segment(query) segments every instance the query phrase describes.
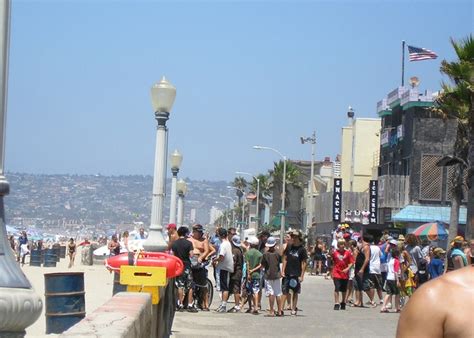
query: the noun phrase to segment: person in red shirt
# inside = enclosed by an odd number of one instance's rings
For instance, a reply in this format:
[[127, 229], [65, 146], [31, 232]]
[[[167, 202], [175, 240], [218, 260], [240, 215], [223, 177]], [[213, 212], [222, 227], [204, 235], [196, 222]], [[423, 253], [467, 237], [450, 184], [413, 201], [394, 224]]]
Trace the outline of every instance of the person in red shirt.
[[[333, 267], [332, 274], [333, 280], [335, 287], [334, 295], [335, 301], [334, 310], [345, 310], [346, 306], [345, 299], [349, 277], [349, 271], [351, 267], [354, 263], [354, 260], [351, 251], [345, 249], [345, 240], [339, 240], [337, 243], [337, 250], [334, 251], [331, 256], [333, 263]], [[339, 293], [343, 294], [342, 295], [342, 301], [343, 302], [339, 303]]]

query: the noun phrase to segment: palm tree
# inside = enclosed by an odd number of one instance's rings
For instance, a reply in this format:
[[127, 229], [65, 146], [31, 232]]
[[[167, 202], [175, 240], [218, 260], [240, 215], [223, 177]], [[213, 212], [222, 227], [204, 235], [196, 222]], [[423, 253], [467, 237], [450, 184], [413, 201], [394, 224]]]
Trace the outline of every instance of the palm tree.
[[[259, 190], [259, 205], [257, 210], [257, 217], [260, 217], [260, 205], [264, 204], [265, 209], [269, 204], [272, 194], [272, 183], [271, 179], [269, 175], [259, 174], [253, 180], [250, 186], [250, 189], [255, 192]], [[257, 187], [257, 178], [259, 181], [259, 189]], [[258, 219], [258, 223], [261, 224], [260, 219]]]
[[[288, 208], [290, 205], [290, 198], [289, 187], [296, 189], [302, 189], [302, 184], [297, 180], [300, 175], [300, 171], [298, 167], [288, 160], [287, 159], [286, 168], [286, 179], [285, 204]], [[281, 196], [283, 192], [282, 190], [283, 180], [283, 160], [278, 162], [274, 162], [274, 169], [270, 173], [271, 178], [272, 176], [273, 182], [272, 187], [275, 193], [277, 193], [273, 195]], [[277, 199], [277, 203], [281, 203], [281, 198]]]
[[456, 53], [458, 60], [450, 62], [442, 60], [440, 72], [448, 76], [452, 84], [442, 83], [442, 92], [436, 101], [437, 105], [435, 109], [443, 118], [454, 118], [457, 122], [457, 134], [454, 149], [454, 156], [462, 160], [456, 166], [455, 182], [453, 184], [450, 226], [450, 239], [456, 236], [459, 211], [459, 207], [462, 197], [462, 173], [464, 168], [468, 170], [467, 182], [468, 184], [468, 193], [466, 234], [466, 238], [471, 238], [474, 231], [474, 105], [474, 40], [472, 34], [466, 38], [458, 42], [451, 38], [451, 43]]

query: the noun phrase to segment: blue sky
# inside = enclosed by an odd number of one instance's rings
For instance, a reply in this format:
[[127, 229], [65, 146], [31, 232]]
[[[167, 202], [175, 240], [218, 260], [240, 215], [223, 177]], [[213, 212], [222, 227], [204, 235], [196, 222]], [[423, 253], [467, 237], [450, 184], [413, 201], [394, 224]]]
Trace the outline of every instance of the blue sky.
[[300, 145], [299, 137], [317, 133], [317, 160], [340, 153], [340, 130], [346, 123], [347, 106], [352, 105], [358, 117], [376, 117], [376, 102], [401, 83], [401, 41], [435, 51], [440, 57], [436, 60], [406, 63], [406, 79], [415, 75], [421, 79], [420, 88], [437, 90], [442, 79], [439, 69], [441, 60], [455, 58], [448, 38], [463, 38], [473, 30], [473, 12], [472, 1], [257, 1], [14, 1], [12, 11], [6, 165], [6, 170], [31, 173], [120, 174], [153, 174], [156, 125], [150, 101], [150, 87], [164, 75], [177, 87], [177, 96], [169, 121], [169, 150], [179, 149], [183, 154], [182, 177], [212, 180], [233, 179], [235, 171], [266, 172], [279, 157], [273, 152], [252, 150], [254, 144], [275, 147], [291, 159], [310, 159], [310, 145]]

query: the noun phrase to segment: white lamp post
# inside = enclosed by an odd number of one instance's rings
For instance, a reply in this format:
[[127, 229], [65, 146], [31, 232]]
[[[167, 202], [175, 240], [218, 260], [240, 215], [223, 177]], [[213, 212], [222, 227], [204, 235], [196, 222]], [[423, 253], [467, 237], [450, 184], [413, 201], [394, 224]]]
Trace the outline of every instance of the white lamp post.
[[[237, 171], [236, 174], [241, 174], [249, 176], [256, 180], [257, 184], [257, 190], [256, 195], [257, 193], [256, 202], [256, 218], [255, 229], [256, 233], [258, 233], [258, 229], [260, 217], [259, 208], [259, 204], [260, 184], [260, 179], [250, 173], [246, 172]], [[250, 222], [249, 225], [250, 227]]]
[[156, 144], [152, 201], [151, 222], [149, 236], [143, 245], [144, 249], [148, 251], [164, 251], [168, 248], [162, 232], [163, 228], [162, 224], [163, 218], [163, 208], [165, 193], [167, 158], [167, 130], [166, 123], [169, 117], [170, 112], [176, 96], [176, 88], [163, 77], [161, 81], [153, 86], [151, 90], [152, 105], [155, 112], [155, 116], [157, 123]]
[[15, 260], [14, 254], [7, 239], [4, 204], [4, 196], [9, 195], [9, 184], [4, 175], [5, 143], [5, 132], [7, 100], [8, 61], [9, 49], [10, 11], [11, 3], [7, 0], [0, 0], [0, 58], [0, 337], [23, 337], [25, 334], [25, 328], [34, 323], [40, 315], [42, 310], [42, 300], [34, 291], [30, 283], [25, 276], [22, 270]]
[[177, 177], [182, 161], [183, 157], [179, 151], [175, 150], [170, 157], [172, 176], [171, 197], [170, 206], [169, 223], [176, 223], [176, 191]]
[[313, 189], [314, 181], [314, 158], [315, 154], [316, 134], [314, 130], [313, 133], [311, 137], [301, 137], [301, 143], [303, 144], [307, 143], [311, 143], [311, 171], [310, 182], [308, 191], [309, 197], [309, 202], [308, 219], [307, 219], [305, 232], [311, 227], [313, 218], [314, 210], [314, 199], [313, 201], [314, 195]]
[[232, 210], [232, 226], [235, 226], [235, 200], [232, 198], [227, 196], [221, 195], [219, 197], [228, 199], [230, 200], [229, 205], [229, 209]]
[[[243, 238], [243, 233], [245, 221], [244, 219], [245, 217], [245, 213], [244, 202], [246, 201], [245, 197], [242, 201], [241, 217], [240, 228], [241, 238]], [[232, 186], [227, 186], [228, 189], [232, 189], [237, 190], [241, 192], [243, 197], [245, 195], [245, 191], [239, 188]]]
[[279, 151], [273, 148], [269, 147], [256, 145], [257, 146], [253, 146], [254, 149], [261, 150], [270, 150], [278, 154], [282, 157], [283, 161], [283, 171], [282, 186], [281, 205], [281, 209], [280, 213], [281, 217], [280, 236], [280, 243], [283, 243], [284, 236], [285, 230], [285, 215], [286, 211], [285, 210], [286, 188], [286, 167], [287, 157], [285, 156]]
[[184, 198], [187, 192], [187, 186], [186, 182], [182, 179], [179, 179], [176, 185], [177, 186], [178, 200], [178, 210], [177, 223], [178, 227], [183, 225], [184, 217]]

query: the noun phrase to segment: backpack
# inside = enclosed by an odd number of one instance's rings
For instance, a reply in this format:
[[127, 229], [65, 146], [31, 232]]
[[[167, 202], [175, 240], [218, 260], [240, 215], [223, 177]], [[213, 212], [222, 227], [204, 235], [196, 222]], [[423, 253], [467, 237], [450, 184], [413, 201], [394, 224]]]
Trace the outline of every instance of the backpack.
[[419, 264], [417, 274], [416, 272], [416, 277], [418, 284], [418, 286], [428, 281], [429, 278], [428, 269], [427, 263], [425, 259], [422, 259]]

